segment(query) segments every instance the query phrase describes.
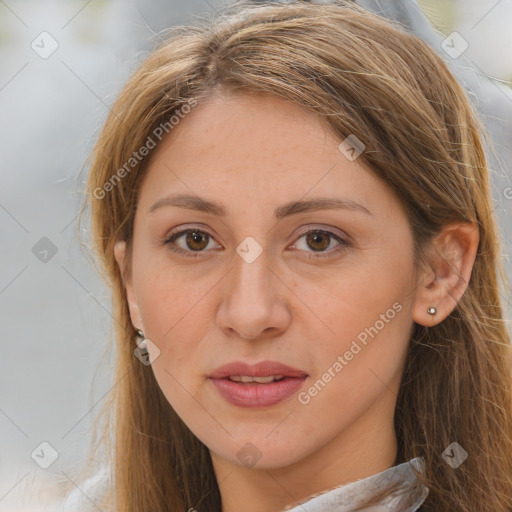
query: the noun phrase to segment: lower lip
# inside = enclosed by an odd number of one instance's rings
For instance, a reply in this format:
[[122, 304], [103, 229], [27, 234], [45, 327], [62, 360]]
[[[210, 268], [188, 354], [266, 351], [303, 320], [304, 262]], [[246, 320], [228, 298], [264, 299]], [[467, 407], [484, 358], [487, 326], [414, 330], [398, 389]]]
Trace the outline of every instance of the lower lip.
[[306, 377], [285, 377], [284, 379], [267, 384], [253, 383], [239, 383], [226, 379], [210, 379], [215, 385], [223, 397], [232, 404], [241, 407], [266, 407], [274, 405], [286, 399], [299, 389], [305, 381]]

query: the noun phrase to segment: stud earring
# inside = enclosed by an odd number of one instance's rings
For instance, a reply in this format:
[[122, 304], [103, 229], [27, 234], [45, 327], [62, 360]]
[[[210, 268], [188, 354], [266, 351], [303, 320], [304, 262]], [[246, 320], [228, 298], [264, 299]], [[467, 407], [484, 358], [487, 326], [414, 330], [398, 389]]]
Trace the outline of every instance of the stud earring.
[[437, 309], [434, 307], [430, 307], [427, 309], [427, 313], [431, 315], [435, 315], [437, 313]]
[[137, 346], [141, 354], [145, 355], [148, 353], [147, 344], [144, 333], [141, 329], [136, 329], [137, 336], [139, 339], [139, 343], [138, 341]]
[[[145, 335], [141, 329], [136, 328], [137, 342], [137, 347], [134, 351], [134, 355], [145, 365], [150, 365], [159, 357], [160, 353], [158, 346], [149, 339], [145, 337]], [[149, 348], [151, 348], [151, 355], [149, 349]]]

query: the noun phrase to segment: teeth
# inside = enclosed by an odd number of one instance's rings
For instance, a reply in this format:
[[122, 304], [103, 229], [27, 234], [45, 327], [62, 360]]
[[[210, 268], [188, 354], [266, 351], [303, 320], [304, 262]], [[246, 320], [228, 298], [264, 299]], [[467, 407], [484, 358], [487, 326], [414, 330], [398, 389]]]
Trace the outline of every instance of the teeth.
[[229, 379], [235, 382], [242, 382], [244, 383], [255, 382], [263, 384], [270, 383], [274, 381], [282, 379], [285, 376], [281, 375], [275, 375], [273, 376], [262, 377], [244, 376], [230, 376]]

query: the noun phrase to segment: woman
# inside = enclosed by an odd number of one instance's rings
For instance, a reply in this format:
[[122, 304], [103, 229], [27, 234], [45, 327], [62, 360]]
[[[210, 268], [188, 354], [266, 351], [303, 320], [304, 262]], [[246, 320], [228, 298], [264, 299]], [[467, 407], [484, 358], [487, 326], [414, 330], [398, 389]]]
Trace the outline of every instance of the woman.
[[502, 314], [498, 277], [503, 278], [480, 125], [464, 93], [440, 58], [421, 40], [347, 1], [318, 5], [298, 2], [255, 7], [241, 3], [211, 23], [185, 28], [164, 43], [138, 68], [117, 99], [95, 146], [87, 187], [93, 243], [107, 280], [112, 287], [117, 347], [116, 383], [104, 410], [107, 420], [103, 447], [114, 441], [109, 468], [113, 480], [99, 508], [114, 511], [196, 511], [363, 510], [499, 512], [512, 511], [512, 429], [509, 337]]

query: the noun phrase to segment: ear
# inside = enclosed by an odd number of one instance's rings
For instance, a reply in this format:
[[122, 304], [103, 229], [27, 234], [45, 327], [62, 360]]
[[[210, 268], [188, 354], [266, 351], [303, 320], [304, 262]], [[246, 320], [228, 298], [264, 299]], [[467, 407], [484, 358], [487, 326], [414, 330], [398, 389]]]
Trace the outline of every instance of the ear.
[[[444, 320], [453, 310], [467, 288], [475, 260], [479, 242], [479, 233], [478, 226], [473, 223], [455, 223], [447, 226], [433, 240], [427, 257], [428, 263], [419, 273], [414, 305], [413, 310], [413, 318], [416, 323], [426, 326], [433, 326]], [[431, 307], [435, 307], [437, 311], [433, 316], [426, 311]]]
[[114, 243], [114, 255], [122, 276], [126, 295], [126, 299], [128, 303], [131, 320], [135, 329], [141, 329], [144, 333], [144, 327], [141, 320], [140, 310], [139, 309], [131, 281], [131, 273], [128, 268], [126, 268], [127, 263], [126, 254], [126, 242], [121, 240]]

